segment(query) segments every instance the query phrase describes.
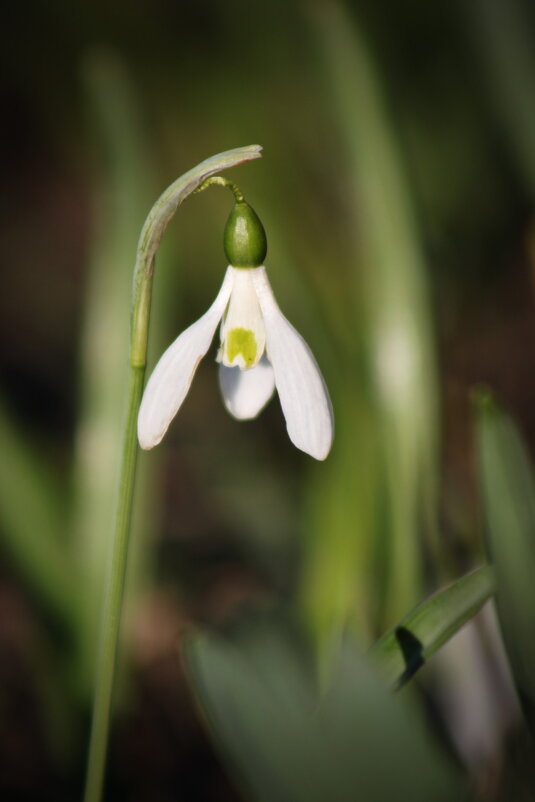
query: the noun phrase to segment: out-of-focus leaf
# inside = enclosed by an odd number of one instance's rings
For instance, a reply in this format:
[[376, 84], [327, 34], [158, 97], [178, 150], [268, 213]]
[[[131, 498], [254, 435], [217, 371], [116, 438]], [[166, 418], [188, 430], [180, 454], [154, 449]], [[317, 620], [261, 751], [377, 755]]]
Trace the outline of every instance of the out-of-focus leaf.
[[399, 687], [409, 680], [431, 655], [435, 652], [475, 615], [494, 592], [494, 576], [491, 566], [483, 566], [462, 577], [418, 606], [395, 627], [387, 633], [375, 644], [370, 653], [377, 661], [389, 686]]
[[27, 440], [19, 431], [4, 409], [0, 407], [0, 525], [3, 537], [2, 546], [7, 550], [19, 573], [27, 583], [32, 592], [56, 615], [61, 623], [75, 628], [78, 609], [76, 587], [76, 581], [65, 545], [66, 511], [61, 501], [61, 490], [56, 485], [50, 472]]
[[[347, 526], [347, 536], [369, 541], [387, 533], [380, 553], [387, 576], [382, 601], [383, 619], [388, 626], [421, 598], [421, 545], [419, 535], [423, 518], [435, 510], [438, 429], [437, 420], [437, 388], [432, 326], [423, 247], [401, 149], [380, 76], [353, 9], [350, 14], [343, 3], [331, 2], [313, 5], [313, 19], [330, 89], [329, 99], [340, 138], [344, 160], [344, 180], [351, 189], [349, 200], [359, 239], [353, 241], [355, 266], [353, 287], [346, 288], [355, 294], [355, 317], [359, 322], [357, 335], [365, 351], [376, 416], [377, 440], [381, 454], [380, 490], [387, 522], [382, 531], [377, 526], [371, 534], [359, 528], [358, 518]], [[358, 486], [369, 458], [356, 441], [353, 448], [358, 455], [352, 480]], [[429, 524], [425, 530], [432, 534], [434, 526]], [[361, 488], [355, 489], [355, 496], [361, 495]]]
[[[323, 659], [329, 659], [330, 646], [339, 641], [341, 633], [349, 626], [354, 626], [362, 637], [371, 633], [378, 609], [376, 573], [373, 569], [375, 542], [378, 536], [378, 513], [380, 506], [378, 495], [378, 436], [369, 402], [362, 390], [347, 381], [345, 388], [338, 388], [333, 400], [336, 411], [336, 426], [343, 434], [335, 440], [329, 460], [312, 471], [306, 489], [306, 536], [301, 583], [301, 604], [307, 626], [314, 638]], [[356, 465], [357, 453], [366, 455], [366, 469], [359, 471]]]
[[521, 703], [532, 730], [535, 728], [535, 479], [526, 450], [512, 421], [495, 403], [488, 392], [481, 392], [477, 399], [477, 443], [480, 481], [488, 545], [496, 576], [496, 602], [499, 621], [506, 649]]
[[295, 632], [279, 624], [263, 620], [253, 620], [227, 637], [200, 635], [186, 644], [186, 656], [189, 675], [216, 742], [257, 800], [264, 802], [322, 802], [326, 800], [376, 802], [400, 798], [400, 788], [404, 798], [423, 802], [458, 799], [457, 779], [425, 733], [417, 716], [412, 717], [387, 690], [352, 643], [345, 642], [337, 655], [327, 689], [319, 694], [314, 677], [313, 664]]
[[108, 548], [124, 409], [129, 339], [129, 305], [136, 240], [150, 201], [150, 172], [146, 147], [140, 132], [135, 94], [128, 75], [120, 62], [111, 52], [94, 52], [84, 62], [84, 73], [99, 158], [99, 182], [95, 188], [94, 208], [95, 227], [93, 248], [89, 265], [83, 324], [81, 335], [80, 416], [76, 437], [74, 527], [78, 551], [92, 591], [88, 596], [88, 604], [94, 611], [95, 599], [99, 598]]
[[[89, 694], [93, 689], [94, 650], [100, 619], [100, 603], [113, 516], [127, 377], [131, 284], [136, 242], [153, 194], [154, 172], [140, 119], [136, 92], [127, 70], [113, 51], [97, 50], [89, 53], [84, 62], [84, 77], [98, 163], [98, 177], [94, 190], [94, 236], [88, 271], [80, 349], [79, 397], [80, 413], [77, 427], [74, 472], [75, 493], [73, 519], [75, 549], [87, 588], [83, 596], [83, 626], [79, 631], [78, 682], [82, 693]], [[136, 521], [142, 525], [151, 484], [146, 480], [139, 482], [136, 498]], [[144, 561], [130, 561], [132, 566], [151, 565], [146, 554]], [[130, 597], [134, 603], [136, 595], [131, 581]], [[145, 539], [137, 538], [135, 546], [142, 548]], [[164, 315], [154, 315], [157, 328]]]

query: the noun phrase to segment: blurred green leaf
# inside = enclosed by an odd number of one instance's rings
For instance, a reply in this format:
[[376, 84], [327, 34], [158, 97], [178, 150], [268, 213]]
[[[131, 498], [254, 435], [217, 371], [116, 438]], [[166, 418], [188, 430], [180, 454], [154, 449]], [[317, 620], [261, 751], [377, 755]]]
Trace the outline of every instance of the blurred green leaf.
[[[74, 466], [74, 496], [73, 526], [76, 552], [87, 588], [83, 596], [83, 626], [79, 630], [78, 683], [81, 693], [88, 695], [92, 690], [102, 591], [113, 517], [127, 380], [127, 356], [129, 345], [130, 301], [136, 242], [153, 195], [155, 180], [149, 146], [145, 139], [135, 87], [121, 59], [112, 50], [96, 49], [87, 53], [82, 66], [97, 170], [93, 190], [94, 233], [88, 268], [80, 346], [79, 405]], [[148, 481], [139, 481], [136, 497], [137, 520], [143, 525], [149, 489]], [[142, 550], [144, 539], [139, 538], [136, 543]], [[130, 561], [139, 570], [142, 561]], [[132, 601], [137, 596], [131, 581]], [[149, 556], [145, 554], [145, 565], [150, 565]]]
[[149, 190], [152, 177], [148, 157], [148, 148], [142, 137], [134, 88], [121, 62], [113, 53], [96, 51], [87, 56], [84, 63], [84, 76], [98, 162], [98, 180], [94, 186], [94, 235], [88, 270], [80, 348], [80, 413], [76, 436], [74, 530], [81, 561], [92, 591], [86, 600], [95, 615], [95, 599], [99, 598], [111, 528], [127, 379], [127, 356], [129, 344], [130, 300], [136, 241], [152, 194]]
[[[354, 9], [348, 10], [346, 3], [332, 2], [314, 5], [311, 13], [330, 91], [328, 100], [342, 146], [344, 177], [351, 191], [347, 202], [359, 236], [348, 243], [353, 249], [353, 287], [349, 284], [346, 291], [355, 293], [355, 317], [366, 356], [368, 381], [376, 413], [375, 428], [381, 463], [376, 494], [383, 499], [387, 523], [382, 533], [376, 522], [373, 532], [358, 529], [359, 520], [346, 529], [368, 543], [382, 534], [385, 542], [379, 551], [389, 577], [382, 597], [382, 619], [389, 625], [421, 598], [422, 556], [420, 537], [422, 521], [428, 514], [426, 532], [433, 534], [437, 484], [438, 402], [433, 330], [424, 251], [403, 154], [380, 73]], [[352, 481], [355, 486], [362, 480], [360, 466], [355, 464]], [[354, 493], [361, 496], [365, 489], [357, 488]], [[355, 441], [355, 454], [362, 447]]]
[[496, 574], [496, 604], [501, 630], [520, 700], [531, 728], [535, 730], [535, 521], [535, 478], [525, 447], [512, 421], [497, 405], [488, 392], [484, 391], [477, 396], [477, 444], [480, 480], [488, 546]]
[[15, 564], [16, 569], [31, 590], [49, 610], [53, 612], [61, 623], [74, 629], [78, 620], [77, 587], [76, 581], [65, 545], [66, 511], [61, 499], [61, 490], [56, 484], [49, 466], [45, 465], [31, 444], [18, 429], [6, 411], [0, 405], [0, 522], [3, 538], [2, 544]]
[[[306, 537], [301, 576], [300, 599], [304, 620], [318, 647], [319, 654], [328, 661], [331, 646], [339, 641], [341, 634], [349, 626], [354, 626], [362, 637], [372, 635], [379, 605], [376, 573], [373, 569], [380, 514], [378, 463], [378, 435], [369, 401], [361, 389], [347, 380], [343, 388], [337, 388], [332, 400], [336, 411], [336, 428], [344, 434], [336, 439], [328, 462], [312, 469], [305, 489]], [[366, 454], [366, 470], [358, 471], [355, 465], [356, 453]]]
[[459, 798], [455, 776], [435, 749], [417, 717], [411, 717], [398, 698], [387, 693], [381, 681], [351, 643], [346, 642], [338, 653], [326, 691], [320, 694], [316, 686], [313, 665], [296, 632], [277, 623], [257, 619], [240, 626], [226, 637], [205, 634], [194, 638], [185, 647], [188, 672], [215, 739], [230, 762], [252, 791], [255, 799], [265, 802], [322, 802], [326, 800], [376, 802], [399, 798], [403, 788], [403, 798], [425, 802]]
[[435, 652], [481, 609], [482, 605], [492, 596], [494, 589], [494, 575], [491, 566], [483, 566], [462, 577], [418, 606], [395, 627], [383, 636], [370, 651], [370, 655], [377, 660], [389, 686], [399, 687], [409, 680], [431, 655]]

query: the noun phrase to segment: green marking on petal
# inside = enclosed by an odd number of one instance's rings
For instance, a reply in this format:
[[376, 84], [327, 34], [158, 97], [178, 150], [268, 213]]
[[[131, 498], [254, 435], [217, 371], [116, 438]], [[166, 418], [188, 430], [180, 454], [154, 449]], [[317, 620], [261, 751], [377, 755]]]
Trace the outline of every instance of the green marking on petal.
[[235, 328], [228, 332], [225, 345], [228, 362], [232, 364], [237, 356], [241, 354], [247, 367], [253, 366], [257, 361], [257, 345], [255, 336], [253, 331], [242, 328]]

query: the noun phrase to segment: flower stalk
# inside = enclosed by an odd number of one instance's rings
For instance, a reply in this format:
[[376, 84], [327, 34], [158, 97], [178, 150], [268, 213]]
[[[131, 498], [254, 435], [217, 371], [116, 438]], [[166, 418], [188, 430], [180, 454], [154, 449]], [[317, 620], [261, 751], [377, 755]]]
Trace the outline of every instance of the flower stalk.
[[147, 353], [152, 285], [156, 256], [161, 239], [178, 206], [208, 178], [221, 171], [261, 156], [261, 146], [254, 145], [224, 152], [206, 160], [176, 180], [158, 199], [151, 210], [142, 229], [138, 245], [134, 275], [133, 287], [127, 409], [124, 427], [114, 521], [107, 575], [104, 592], [103, 612], [88, 758], [84, 802], [97, 802], [101, 801], [108, 741], [113, 685], [115, 673], [125, 582], [137, 456], [136, 422], [143, 389]]
[[222, 176], [212, 176], [201, 183], [194, 192], [194, 194], [198, 194], [211, 186], [221, 186], [230, 189], [234, 196], [236, 202], [240, 203], [244, 202], [244, 197], [238, 186], [233, 182]]

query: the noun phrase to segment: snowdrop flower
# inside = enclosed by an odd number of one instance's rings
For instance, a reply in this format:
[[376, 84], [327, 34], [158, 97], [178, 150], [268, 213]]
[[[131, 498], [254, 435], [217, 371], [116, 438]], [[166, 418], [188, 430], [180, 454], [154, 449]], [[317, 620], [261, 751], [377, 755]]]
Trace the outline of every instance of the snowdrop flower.
[[264, 229], [254, 210], [246, 203], [237, 187], [226, 179], [214, 176], [201, 186], [217, 183], [230, 187], [235, 194], [236, 202], [225, 227], [224, 246], [229, 265], [221, 287], [213, 303], [204, 315], [179, 335], [159, 360], [146, 386], [138, 418], [138, 438], [142, 448], [150, 449], [160, 442], [186, 396], [198, 364], [208, 350], [220, 322], [220, 347], [218, 353], [220, 387], [227, 410], [238, 420], [252, 419], [258, 415], [277, 389], [289, 436], [295, 446], [318, 460], [325, 459], [331, 447], [333, 435], [333, 418], [330, 398], [318, 366], [307, 344], [281, 312], [276, 302], [263, 264], [267, 249]]

